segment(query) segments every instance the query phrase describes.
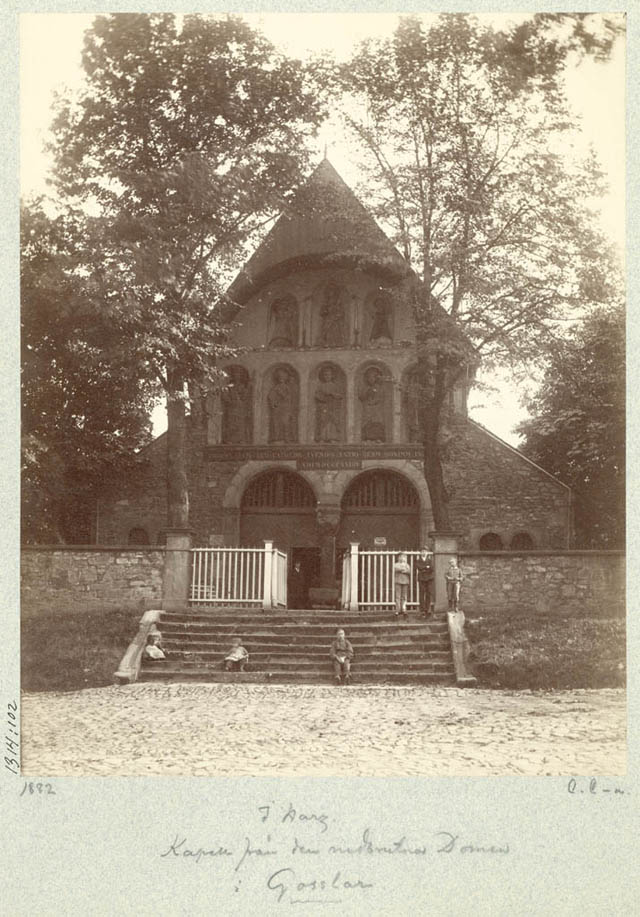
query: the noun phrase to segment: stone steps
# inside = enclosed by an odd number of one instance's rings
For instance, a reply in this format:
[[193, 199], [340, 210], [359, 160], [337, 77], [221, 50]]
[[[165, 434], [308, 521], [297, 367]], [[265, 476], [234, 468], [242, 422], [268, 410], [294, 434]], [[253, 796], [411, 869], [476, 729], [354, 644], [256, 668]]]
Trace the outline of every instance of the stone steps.
[[[445, 614], [426, 619], [416, 614], [398, 618], [388, 612], [287, 611], [266, 613], [254, 608], [244, 609], [186, 609], [162, 614], [158, 625], [163, 635], [163, 641], [170, 654], [164, 662], [142, 662], [140, 681], [181, 681], [326, 684], [333, 682], [333, 668], [329, 653], [329, 647], [338, 626], [343, 626], [354, 648], [353, 677], [356, 683], [396, 684], [454, 683], [455, 677]], [[224, 672], [223, 659], [235, 635], [241, 637], [250, 657], [246, 672]]]

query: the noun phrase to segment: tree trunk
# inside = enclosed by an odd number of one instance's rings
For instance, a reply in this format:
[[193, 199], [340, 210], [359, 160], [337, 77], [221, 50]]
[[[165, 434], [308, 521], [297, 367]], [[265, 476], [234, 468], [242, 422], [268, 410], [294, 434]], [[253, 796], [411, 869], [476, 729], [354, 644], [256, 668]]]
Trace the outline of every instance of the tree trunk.
[[168, 373], [167, 414], [167, 484], [168, 528], [187, 528], [189, 524], [189, 506], [188, 483], [186, 469], [186, 420], [184, 394], [184, 381], [178, 372], [174, 371]]
[[427, 381], [428, 368], [424, 364], [422, 377], [425, 395], [423, 406], [423, 452], [424, 474], [430, 497], [435, 529], [439, 531], [449, 531], [451, 527], [448, 506], [449, 497], [445, 486], [440, 449], [440, 427], [442, 420], [442, 411], [447, 392], [445, 381], [445, 371], [441, 365], [436, 367], [430, 385]]

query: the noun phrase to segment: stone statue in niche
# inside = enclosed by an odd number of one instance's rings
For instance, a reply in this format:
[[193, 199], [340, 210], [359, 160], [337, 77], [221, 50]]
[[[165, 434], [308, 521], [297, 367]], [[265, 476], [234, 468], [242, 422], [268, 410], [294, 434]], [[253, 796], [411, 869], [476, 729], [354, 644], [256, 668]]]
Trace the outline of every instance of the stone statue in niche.
[[386, 429], [386, 395], [384, 377], [379, 367], [369, 367], [364, 374], [364, 379], [359, 392], [359, 397], [361, 404], [361, 438], [363, 442], [386, 442], [387, 438]]
[[345, 319], [344, 292], [342, 288], [334, 283], [330, 283], [325, 290], [323, 303], [321, 311], [320, 345], [326, 347], [344, 346], [345, 341]]
[[422, 395], [420, 383], [417, 371], [412, 371], [407, 378], [405, 393], [405, 416], [408, 442], [421, 442], [423, 438], [423, 426], [421, 413], [422, 409]]
[[273, 383], [267, 397], [269, 417], [269, 443], [285, 443], [297, 441], [297, 395], [295, 381], [289, 372], [284, 368], [277, 368], [273, 377]]
[[314, 397], [315, 401], [315, 441], [322, 443], [334, 443], [342, 440], [342, 409], [344, 398], [342, 387], [334, 367], [327, 365], [320, 368], [319, 381]]
[[230, 386], [222, 392], [222, 442], [230, 444], [237, 443], [247, 443], [251, 442], [252, 412], [252, 402], [249, 382], [245, 374], [237, 371], [230, 373], [231, 379]]
[[297, 343], [297, 305], [293, 296], [288, 295], [277, 299], [271, 304], [270, 317], [269, 347], [279, 348], [284, 347], [294, 347]]
[[371, 328], [369, 336], [369, 344], [376, 346], [383, 345], [387, 345], [392, 343], [391, 319], [391, 303], [387, 295], [378, 295], [372, 304], [371, 323]]

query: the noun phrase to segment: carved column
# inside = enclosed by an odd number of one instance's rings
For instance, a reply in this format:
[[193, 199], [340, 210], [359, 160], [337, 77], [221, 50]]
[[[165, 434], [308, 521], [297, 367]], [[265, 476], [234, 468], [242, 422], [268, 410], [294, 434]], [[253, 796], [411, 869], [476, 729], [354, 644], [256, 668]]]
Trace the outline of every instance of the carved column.
[[318, 506], [317, 513], [318, 541], [320, 549], [320, 587], [310, 590], [310, 597], [313, 606], [326, 607], [334, 607], [338, 599], [338, 591], [335, 574], [336, 542], [337, 531], [340, 520], [340, 508], [335, 506]]

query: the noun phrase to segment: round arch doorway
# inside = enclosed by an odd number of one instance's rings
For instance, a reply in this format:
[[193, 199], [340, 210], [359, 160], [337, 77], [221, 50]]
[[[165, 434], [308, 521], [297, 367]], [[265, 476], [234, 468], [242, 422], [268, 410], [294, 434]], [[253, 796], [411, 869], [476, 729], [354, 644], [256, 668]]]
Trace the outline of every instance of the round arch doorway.
[[250, 481], [245, 489], [240, 505], [240, 545], [245, 547], [260, 546], [266, 539], [272, 539], [279, 549], [287, 552], [290, 573], [297, 561], [301, 563], [303, 578], [306, 588], [317, 583], [320, 571], [320, 552], [316, 511], [317, 501], [311, 486], [299, 475], [286, 469], [270, 469], [259, 474]]
[[420, 510], [419, 497], [412, 483], [400, 473], [387, 470], [373, 470], [362, 473], [351, 481], [342, 498], [342, 514], [338, 537], [338, 549], [345, 550], [353, 540], [360, 543], [363, 548], [373, 549], [378, 546], [391, 550], [414, 549], [418, 547]]

